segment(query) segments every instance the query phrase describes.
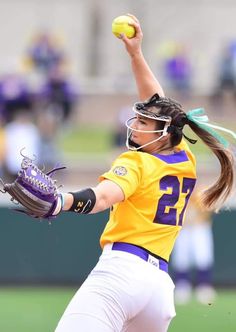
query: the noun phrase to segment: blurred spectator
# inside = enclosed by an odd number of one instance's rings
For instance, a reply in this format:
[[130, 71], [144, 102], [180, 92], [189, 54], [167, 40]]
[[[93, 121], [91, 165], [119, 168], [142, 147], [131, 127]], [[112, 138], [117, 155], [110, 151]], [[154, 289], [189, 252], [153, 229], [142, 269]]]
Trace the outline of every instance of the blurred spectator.
[[1, 77], [0, 82], [0, 112], [4, 122], [10, 122], [14, 117], [16, 112], [20, 109], [30, 110], [31, 106], [31, 94], [28, 86], [24, 78], [18, 73], [9, 73]]
[[166, 77], [168, 84], [171, 88], [184, 95], [186, 95], [190, 92], [191, 88], [192, 80], [192, 71], [190, 59], [186, 47], [182, 44], [175, 42], [167, 42], [161, 46], [160, 52], [162, 56], [164, 63], [164, 73]]
[[38, 109], [36, 120], [37, 127], [39, 131], [40, 140], [39, 149], [39, 162], [47, 168], [53, 168], [56, 164], [60, 162], [61, 156], [60, 158], [59, 151], [57, 145], [57, 139], [58, 137], [57, 132], [60, 127], [59, 118], [57, 119], [50, 109], [42, 109], [41, 112]]
[[65, 61], [65, 52], [59, 44], [57, 40], [54, 35], [53, 35], [48, 32], [43, 31], [39, 31], [34, 38], [30, 46], [27, 51], [26, 57], [26, 61], [28, 66], [42, 74], [46, 75], [57, 65]]
[[38, 157], [39, 153], [40, 140], [39, 133], [37, 127], [33, 124], [32, 120], [32, 116], [31, 112], [23, 109], [19, 109], [18, 111], [14, 113], [14, 117], [12, 121], [8, 123], [5, 127], [5, 138], [6, 148], [4, 164], [4, 177], [5, 181], [11, 181], [15, 180], [17, 174], [20, 168], [22, 157], [20, 153], [22, 149], [25, 149], [21, 152], [25, 155], [31, 158]]
[[50, 72], [47, 79], [43, 84], [38, 94], [38, 98], [42, 107], [51, 110], [52, 114], [58, 118], [60, 118], [62, 123], [69, 120], [73, 112], [75, 105], [77, 106], [79, 98], [78, 88], [75, 86], [67, 75], [63, 66], [59, 64], [53, 67]]
[[223, 96], [225, 92], [230, 92], [235, 98], [236, 96], [236, 42], [232, 42], [228, 44], [222, 49], [222, 52], [218, 66], [217, 73], [218, 77], [216, 78], [217, 82], [217, 84], [213, 97], [217, 99], [216, 100], [218, 103]]
[[185, 223], [176, 242], [173, 252], [171, 261], [174, 271], [175, 287], [175, 299], [177, 304], [185, 304], [191, 299], [193, 287], [194, 288], [196, 299], [203, 304], [209, 304], [214, 300], [215, 292], [212, 283], [212, 270], [214, 261], [213, 240], [211, 213], [203, 209], [200, 204], [198, 194], [194, 193], [192, 197], [187, 210]]
[[72, 82], [65, 72], [64, 67], [58, 64], [52, 68], [47, 78], [39, 88], [34, 97], [34, 101], [36, 118], [36, 123], [41, 137], [40, 150], [41, 162], [46, 166], [54, 167], [56, 163], [60, 161], [61, 157], [57, 146], [58, 136], [58, 131], [67, 124], [73, 116], [75, 107], [78, 106], [78, 96], [79, 96], [77, 87]]

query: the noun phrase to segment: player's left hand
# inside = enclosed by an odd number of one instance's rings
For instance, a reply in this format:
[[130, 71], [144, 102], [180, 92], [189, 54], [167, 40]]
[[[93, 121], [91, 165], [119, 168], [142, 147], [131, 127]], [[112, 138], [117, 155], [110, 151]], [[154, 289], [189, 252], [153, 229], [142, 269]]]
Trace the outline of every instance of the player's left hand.
[[52, 179], [52, 175], [55, 171], [66, 168], [64, 167], [59, 167], [54, 169], [49, 172], [45, 173], [36, 166], [30, 158], [24, 156], [21, 164], [21, 168], [16, 179], [13, 183], [3, 184], [3, 190], [0, 190], [4, 193], [9, 193], [13, 202], [19, 203], [25, 208], [21, 209], [15, 209], [18, 211], [24, 212], [30, 216], [35, 218], [50, 219], [55, 217], [61, 212], [63, 205], [63, 197], [61, 193], [60, 194], [56, 185], [56, 180]]

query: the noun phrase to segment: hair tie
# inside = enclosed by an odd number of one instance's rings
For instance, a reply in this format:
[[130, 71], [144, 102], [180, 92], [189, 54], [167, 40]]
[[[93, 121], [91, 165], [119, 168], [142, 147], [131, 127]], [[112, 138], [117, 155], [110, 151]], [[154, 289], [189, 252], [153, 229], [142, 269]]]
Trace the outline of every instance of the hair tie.
[[192, 139], [188, 137], [183, 133], [184, 138], [192, 144], [196, 144], [197, 142], [197, 140], [193, 139]]
[[226, 139], [214, 130], [215, 129], [222, 131], [229, 134], [235, 138], [236, 140], [236, 133], [231, 130], [228, 129], [220, 126], [209, 123], [209, 119], [207, 115], [205, 114], [205, 110], [202, 108], [197, 108], [199, 109], [195, 109], [188, 111], [186, 115], [188, 120], [209, 133], [210, 134], [220, 143], [224, 146], [228, 148], [229, 143]]

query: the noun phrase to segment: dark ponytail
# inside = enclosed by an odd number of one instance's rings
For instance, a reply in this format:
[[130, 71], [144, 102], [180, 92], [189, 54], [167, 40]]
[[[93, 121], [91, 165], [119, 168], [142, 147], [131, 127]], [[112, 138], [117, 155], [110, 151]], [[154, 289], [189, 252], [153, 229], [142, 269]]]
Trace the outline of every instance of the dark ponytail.
[[231, 151], [227, 149], [212, 135], [207, 131], [199, 127], [195, 122], [189, 121], [188, 123], [190, 127], [197, 136], [208, 146], [218, 159], [221, 167], [220, 175], [216, 182], [203, 192], [202, 198], [202, 202], [204, 206], [208, 209], [213, 209], [217, 210], [224, 202], [230, 194], [232, 192], [234, 180], [234, 157]]

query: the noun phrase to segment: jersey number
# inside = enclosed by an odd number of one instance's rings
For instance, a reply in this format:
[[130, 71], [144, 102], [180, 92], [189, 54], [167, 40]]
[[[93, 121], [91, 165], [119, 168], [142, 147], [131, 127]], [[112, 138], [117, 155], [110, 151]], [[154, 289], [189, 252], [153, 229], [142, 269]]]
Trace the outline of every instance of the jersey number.
[[[163, 191], [167, 190], [169, 187], [173, 191], [169, 194], [163, 194], [159, 200], [156, 214], [154, 222], [162, 224], [171, 225], [177, 225], [182, 226], [183, 218], [184, 214], [187, 204], [195, 185], [196, 180], [191, 178], [183, 178], [183, 184], [181, 189], [179, 180], [177, 176], [164, 176], [160, 181], [160, 190]], [[177, 221], [177, 209], [173, 207], [175, 206], [179, 199], [180, 193], [186, 193], [185, 202], [184, 206], [179, 216]], [[165, 212], [167, 207], [169, 208], [168, 212]]]

